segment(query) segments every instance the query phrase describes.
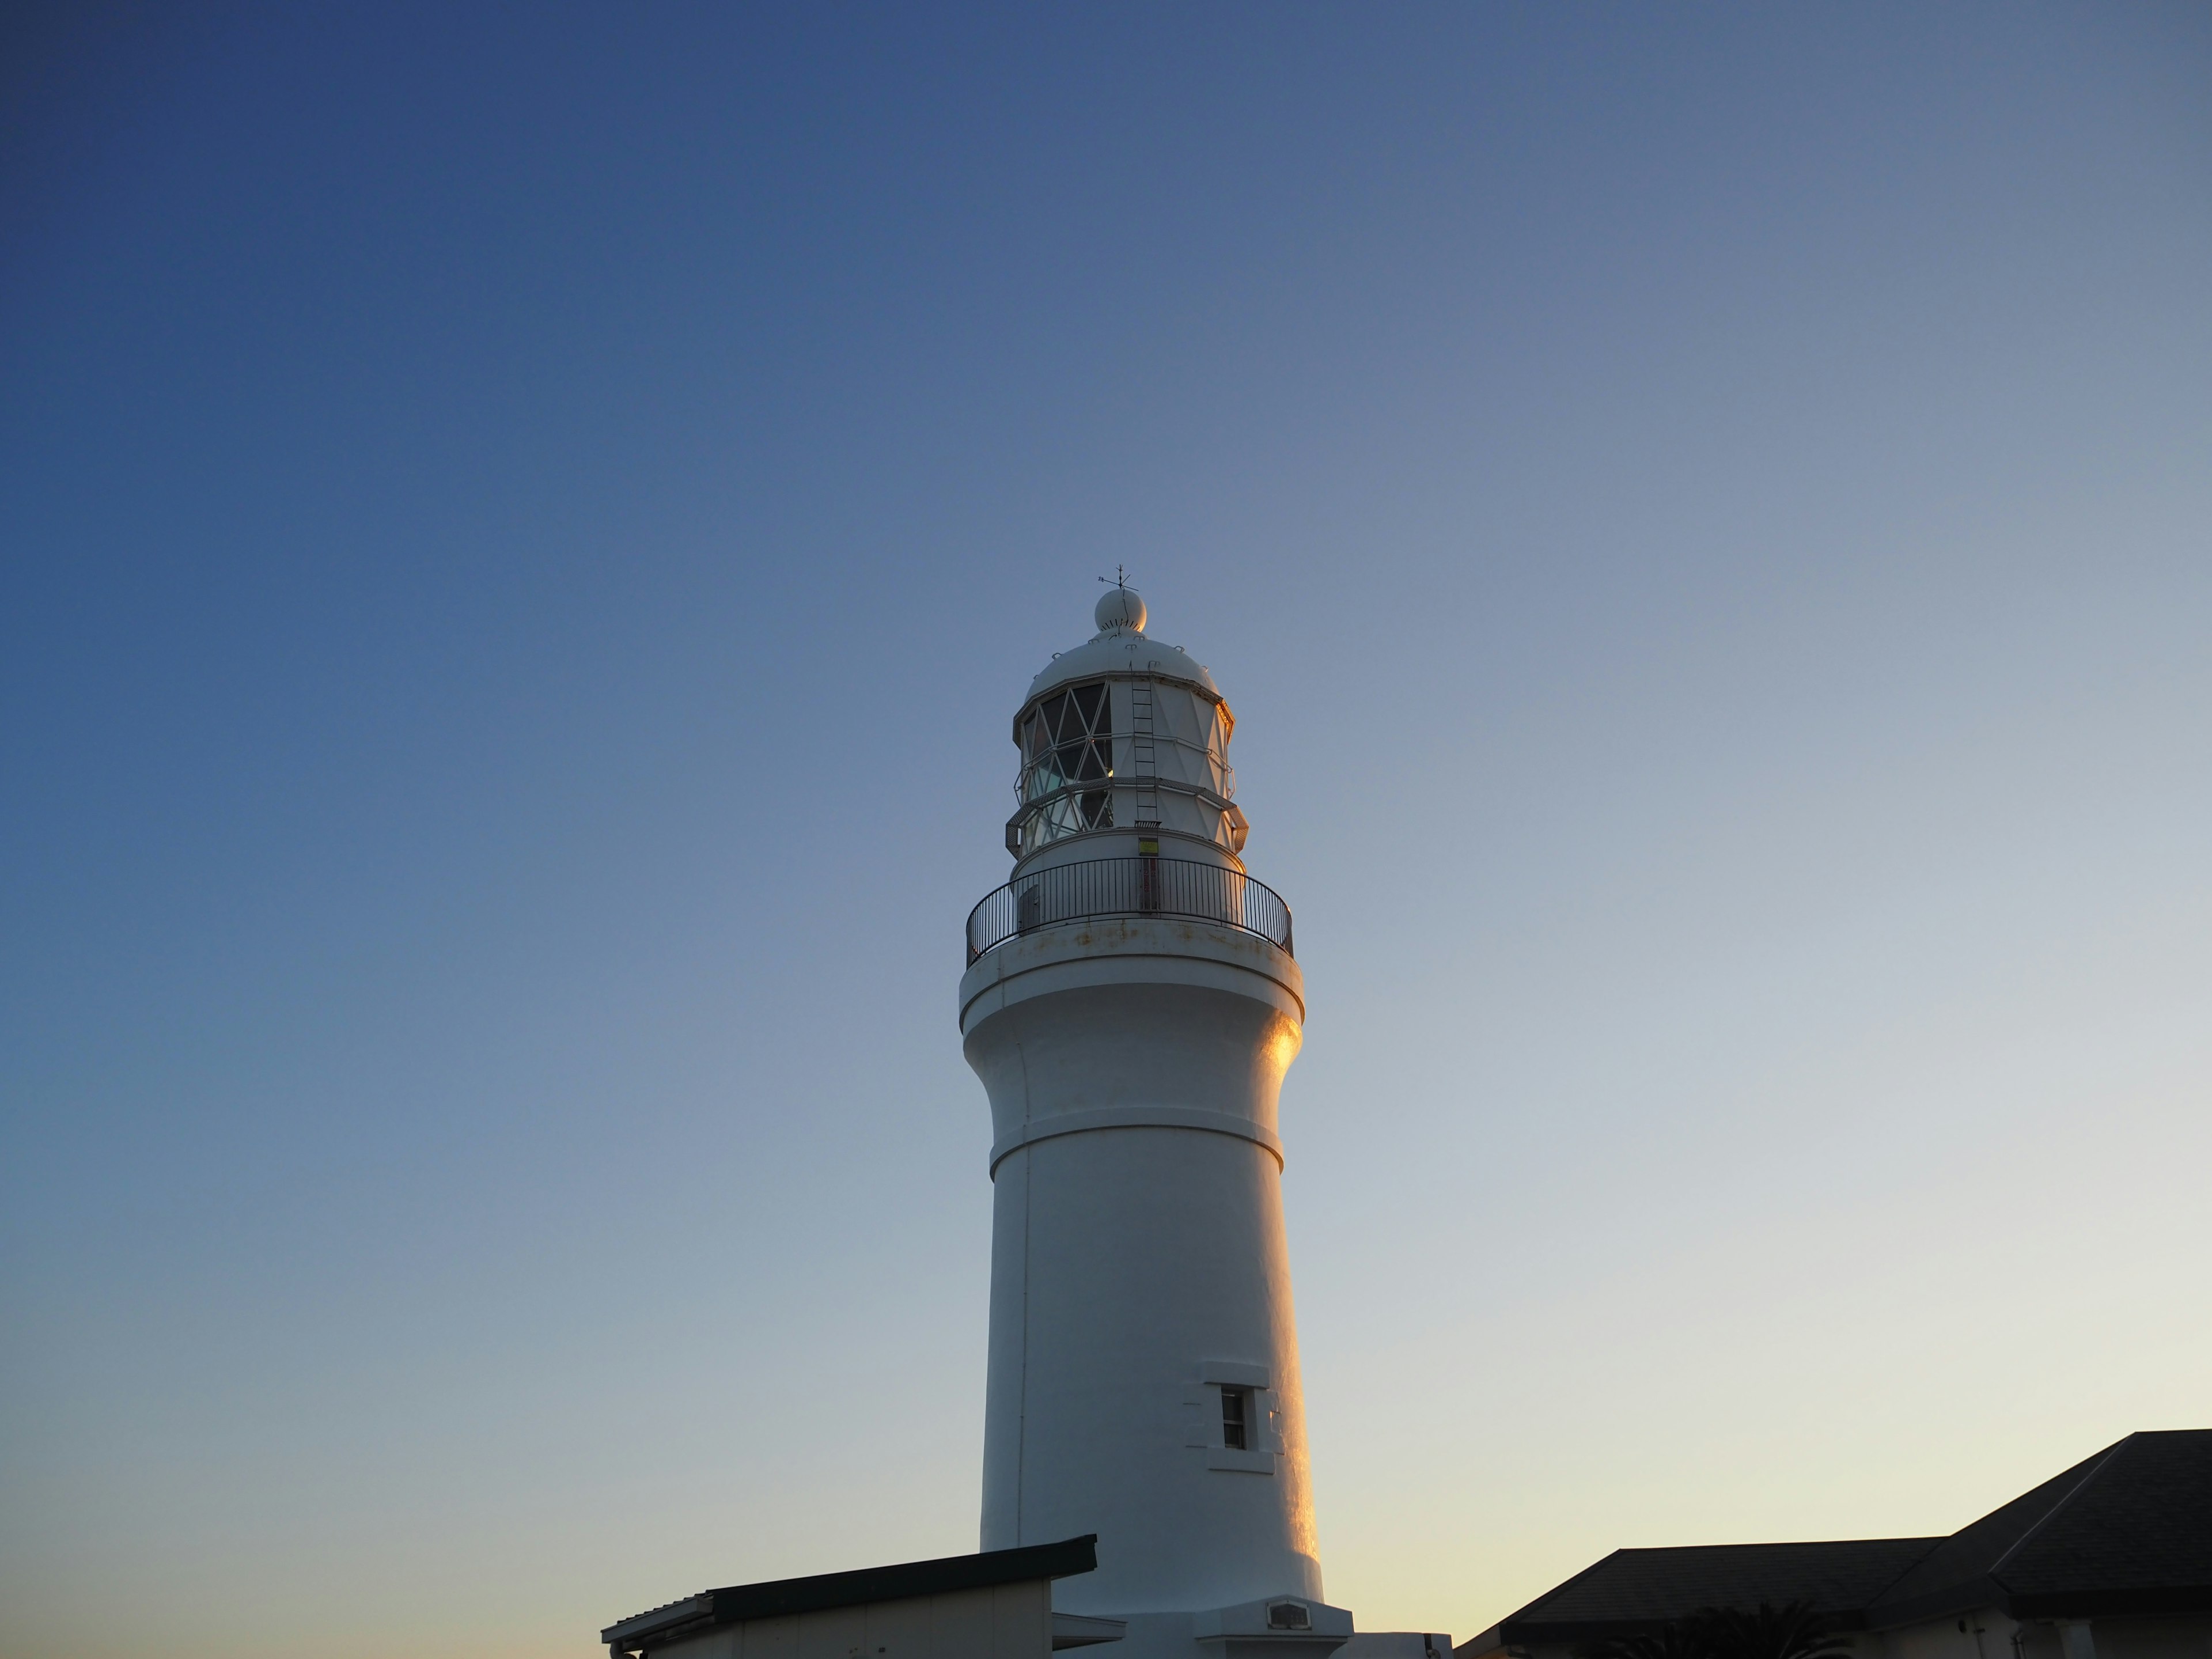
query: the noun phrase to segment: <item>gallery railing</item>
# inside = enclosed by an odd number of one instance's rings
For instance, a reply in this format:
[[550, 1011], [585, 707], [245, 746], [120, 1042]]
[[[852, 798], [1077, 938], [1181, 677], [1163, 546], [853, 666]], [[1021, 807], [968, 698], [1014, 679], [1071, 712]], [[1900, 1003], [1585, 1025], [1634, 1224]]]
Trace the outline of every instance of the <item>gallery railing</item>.
[[1292, 951], [1291, 915], [1286, 903], [1269, 888], [1238, 871], [1194, 860], [1141, 856], [1093, 860], [1059, 865], [1027, 873], [987, 896], [970, 911], [966, 929], [968, 962], [971, 964], [991, 949], [1025, 933], [1062, 923], [1121, 916], [1161, 916], [1219, 923], [1265, 938], [1288, 953]]

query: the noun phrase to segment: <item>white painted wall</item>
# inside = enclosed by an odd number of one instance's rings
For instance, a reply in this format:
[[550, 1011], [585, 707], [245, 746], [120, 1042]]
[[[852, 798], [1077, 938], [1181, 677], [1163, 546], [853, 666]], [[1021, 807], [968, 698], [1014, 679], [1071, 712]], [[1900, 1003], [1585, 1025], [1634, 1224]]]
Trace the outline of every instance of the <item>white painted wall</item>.
[[[1067, 1610], [1104, 1613], [1214, 1607], [1279, 1594], [1321, 1599], [1277, 1151], [1277, 1093], [1301, 1039], [1302, 985], [1294, 963], [1261, 939], [1201, 924], [1133, 919], [1043, 930], [988, 952], [963, 981], [965, 1051], [991, 1097], [997, 1162], [982, 1548], [996, 1549], [1097, 1532], [1100, 1570], [1060, 1586]], [[1222, 1458], [1218, 1389], [1224, 1382], [1261, 1389], [1261, 1445], [1250, 1460]]]
[[[2012, 1636], [2018, 1627], [2012, 1620], [1990, 1607], [1967, 1613], [1893, 1628], [1880, 1634], [1888, 1650], [1887, 1659], [2021, 1659], [2012, 1646]], [[2054, 1653], [2036, 1659], [2057, 1659]]]

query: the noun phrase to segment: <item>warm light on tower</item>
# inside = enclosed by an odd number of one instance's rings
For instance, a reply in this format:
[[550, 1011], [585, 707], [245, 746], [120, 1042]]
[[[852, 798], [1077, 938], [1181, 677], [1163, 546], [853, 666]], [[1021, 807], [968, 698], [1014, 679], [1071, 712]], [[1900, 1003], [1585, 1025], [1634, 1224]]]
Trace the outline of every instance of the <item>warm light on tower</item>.
[[994, 1216], [981, 1545], [988, 1551], [1097, 1533], [1098, 1571], [1060, 1584], [1062, 1610], [1130, 1620], [1123, 1656], [1328, 1652], [1352, 1632], [1350, 1615], [1322, 1601], [1279, 1182], [1279, 1087], [1300, 1042], [1305, 1008], [1287, 909], [1240, 861], [1247, 830], [1226, 757], [1234, 719], [1205, 666], [1146, 635], [1142, 599], [1117, 586], [1097, 603], [1094, 638], [1057, 657], [1032, 683], [1012, 726], [1020, 756], [1018, 809], [1006, 828], [1013, 878], [972, 913], [959, 1009], [966, 1054], [991, 1098]]

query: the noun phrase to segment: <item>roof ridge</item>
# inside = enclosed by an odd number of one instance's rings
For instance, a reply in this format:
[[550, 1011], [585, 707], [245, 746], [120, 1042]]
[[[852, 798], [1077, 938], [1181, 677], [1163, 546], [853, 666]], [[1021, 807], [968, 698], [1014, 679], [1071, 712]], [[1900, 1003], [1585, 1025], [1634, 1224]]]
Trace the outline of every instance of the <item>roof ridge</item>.
[[1944, 1540], [1951, 1534], [1844, 1537], [1808, 1540], [1753, 1540], [1741, 1542], [1620, 1547], [1613, 1553], [1637, 1553], [1693, 1550], [1806, 1548], [1827, 1547], [1843, 1544], [1904, 1543]]
[[2138, 1437], [2139, 1431], [2130, 1432], [2106, 1449], [2080, 1481], [2014, 1540], [2013, 1543], [1990, 1564], [1984, 1576], [2002, 1583], [1997, 1577], [2006, 1564], [2106, 1470], [2124, 1448]]
[[1935, 1556], [1949, 1540], [1956, 1534], [1932, 1537], [1925, 1540], [1929, 1547], [1901, 1567], [1881, 1588], [1869, 1597], [1869, 1607], [1877, 1606], [1912, 1573]]
[[1627, 1552], [1626, 1547], [1618, 1547], [1614, 1550], [1542, 1594], [1500, 1621], [1500, 1625], [1517, 1620], [1541, 1604], [1553, 1599], [1581, 1580], [1594, 1573], [1607, 1562]]

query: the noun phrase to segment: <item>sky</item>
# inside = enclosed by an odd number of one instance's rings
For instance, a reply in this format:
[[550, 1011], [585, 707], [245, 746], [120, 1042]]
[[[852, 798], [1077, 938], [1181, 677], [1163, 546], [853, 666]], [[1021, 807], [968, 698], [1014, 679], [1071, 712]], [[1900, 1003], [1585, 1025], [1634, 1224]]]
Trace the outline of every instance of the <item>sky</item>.
[[1006, 876], [1013, 712], [1118, 564], [1230, 697], [1249, 867], [1292, 905], [1310, 1022], [1285, 1093], [1285, 1191], [1326, 1591], [1368, 1627], [1474, 1632], [1617, 1546], [1945, 1533], [2132, 1430], [2212, 1425], [2212, 15], [2193, 5], [980, 7], [12, 7], [0, 77], [0, 1650], [112, 1658], [589, 1654], [602, 1624], [698, 1589], [976, 1547], [989, 1220], [988, 1115], [954, 1023], [965, 911]]

